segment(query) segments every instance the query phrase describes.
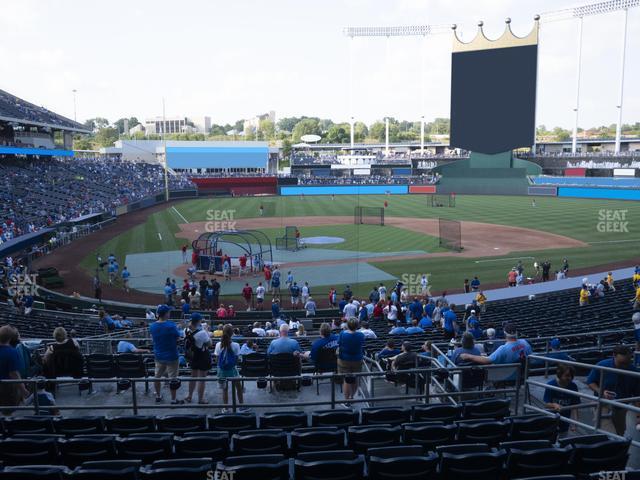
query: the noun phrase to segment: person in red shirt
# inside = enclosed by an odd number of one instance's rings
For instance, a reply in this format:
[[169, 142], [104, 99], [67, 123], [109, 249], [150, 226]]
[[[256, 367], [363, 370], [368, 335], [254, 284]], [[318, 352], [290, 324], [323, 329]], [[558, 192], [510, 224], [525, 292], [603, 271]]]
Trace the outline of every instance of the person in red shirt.
[[217, 318], [225, 318], [229, 315], [227, 315], [227, 310], [224, 305], [225, 304], [220, 304], [220, 307], [216, 310], [216, 314]]
[[272, 274], [270, 267], [266, 264], [264, 267], [264, 274], [266, 291], [268, 292], [270, 291], [270, 287]]
[[246, 306], [248, 311], [252, 310], [251, 309], [251, 303], [252, 299], [253, 291], [252, 287], [247, 283], [245, 283], [245, 285], [243, 289], [242, 290], [242, 295], [245, 301]]
[[386, 200], [384, 203], [384, 207], [387, 208], [388, 207], [388, 203]]
[[198, 253], [195, 249], [192, 253], [192, 265], [197, 265], [198, 261], [198, 257], [199, 257]]
[[229, 305], [227, 309], [227, 317], [233, 317], [235, 316], [235, 312], [234, 307], [233, 305]]
[[508, 274], [508, 286], [511, 287], [515, 287], [517, 282], [516, 281], [517, 276], [517, 272], [514, 267]]
[[243, 255], [239, 257], [239, 263], [240, 267], [239, 272], [239, 276], [243, 275], [246, 271], [247, 262], [247, 258], [245, 254], [243, 254]]

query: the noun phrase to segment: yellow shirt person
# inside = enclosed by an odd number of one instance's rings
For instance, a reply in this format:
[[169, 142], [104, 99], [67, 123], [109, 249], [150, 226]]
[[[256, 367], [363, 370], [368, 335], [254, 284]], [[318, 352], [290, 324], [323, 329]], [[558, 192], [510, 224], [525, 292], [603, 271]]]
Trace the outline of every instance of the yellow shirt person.
[[588, 290], [585, 286], [580, 290], [579, 299], [579, 305], [581, 306], [588, 305], [589, 301], [589, 295], [590, 295]]

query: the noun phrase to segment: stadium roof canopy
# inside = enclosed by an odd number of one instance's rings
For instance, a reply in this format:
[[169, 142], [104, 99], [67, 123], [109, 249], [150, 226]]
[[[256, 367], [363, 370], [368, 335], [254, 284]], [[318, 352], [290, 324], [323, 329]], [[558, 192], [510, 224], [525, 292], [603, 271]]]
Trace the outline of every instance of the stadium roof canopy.
[[26, 101], [0, 89], [0, 121], [11, 122], [26, 125], [45, 127], [57, 130], [68, 131], [82, 133], [92, 133], [85, 126], [77, 122], [39, 106]]

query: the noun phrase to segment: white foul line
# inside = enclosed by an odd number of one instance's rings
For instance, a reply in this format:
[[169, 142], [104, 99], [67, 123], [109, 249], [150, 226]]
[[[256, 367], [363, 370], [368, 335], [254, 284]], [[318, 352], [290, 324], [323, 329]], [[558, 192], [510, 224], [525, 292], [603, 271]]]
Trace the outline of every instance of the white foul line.
[[490, 262], [503, 261], [512, 260], [529, 259], [533, 259], [536, 257], [528, 256], [524, 256], [522, 257], [517, 257], [503, 258], [497, 259], [483, 260], [473, 262], [475, 263], [483, 263]]
[[188, 224], [189, 223], [187, 219], [174, 207], [173, 206], [171, 207], [178, 216], [180, 216], [183, 221]]
[[159, 238], [160, 241], [162, 241], [162, 238], [160, 233], [158, 232], [157, 234]]
[[637, 242], [640, 242], [640, 239], [634, 239], [630, 240], [615, 240], [603, 241], [589, 242], [589, 244], [598, 244], [617, 243]]

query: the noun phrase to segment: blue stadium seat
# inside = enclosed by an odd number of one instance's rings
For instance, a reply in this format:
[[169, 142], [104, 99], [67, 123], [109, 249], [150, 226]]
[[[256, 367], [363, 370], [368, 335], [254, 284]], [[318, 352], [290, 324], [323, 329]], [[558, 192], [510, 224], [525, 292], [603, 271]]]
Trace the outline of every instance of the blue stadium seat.
[[313, 427], [311, 428], [297, 429], [291, 432], [291, 450], [294, 455], [303, 452], [323, 451], [332, 450], [340, 450], [345, 448], [345, 432], [341, 429], [334, 427]]
[[551, 447], [547, 448], [522, 450], [512, 448], [508, 453], [506, 464], [506, 468], [510, 476], [517, 477], [523, 477], [551, 475], [570, 473], [569, 461], [571, 456], [571, 448], [561, 448]]
[[449, 453], [442, 453], [440, 463], [440, 472], [442, 480], [457, 480], [463, 478], [472, 478], [475, 480], [500, 480], [503, 474], [503, 464], [506, 457], [506, 452], [501, 450], [493, 452], [457, 454]]
[[223, 414], [219, 414], [209, 418], [209, 425], [211, 430], [217, 430], [228, 431], [230, 434], [244, 430], [252, 430], [257, 428], [257, 421], [255, 413], [225, 413]]
[[52, 436], [47, 438], [13, 438], [11, 437], [0, 440], [0, 460], [6, 465], [28, 465], [33, 464], [50, 465], [58, 463], [58, 457], [57, 438]]
[[211, 458], [190, 458], [192, 459], [168, 460], [161, 460], [153, 462], [151, 466], [143, 467], [140, 471], [141, 479], [148, 480], [211, 480], [211, 473], [213, 469]]
[[510, 439], [514, 441], [527, 440], [548, 440], [553, 443], [557, 440], [559, 429], [559, 415], [531, 415], [533, 416], [511, 417]]
[[457, 423], [458, 427], [457, 440], [463, 443], [485, 443], [491, 446], [496, 446], [501, 442], [506, 441], [508, 438], [510, 423], [506, 421], [480, 420], [482, 421], [462, 421]]
[[156, 428], [155, 417], [151, 416], [146, 416], [132, 415], [130, 416], [118, 416], [106, 419], [106, 424], [108, 432], [123, 436], [133, 434], [156, 432]]
[[286, 431], [290, 431], [299, 428], [304, 428], [308, 427], [308, 418], [306, 412], [302, 411], [291, 411], [289, 412], [283, 412], [265, 413], [260, 416], [260, 428], [271, 429], [282, 429]]
[[363, 478], [364, 474], [364, 459], [353, 452], [348, 450], [341, 450], [337, 451], [333, 451], [302, 453], [294, 460], [294, 470], [296, 480], [358, 480]]
[[592, 444], [574, 444], [571, 459], [571, 465], [575, 474], [583, 475], [603, 471], [608, 471], [623, 470], [626, 466], [628, 458], [628, 452], [630, 441], [626, 440], [609, 440]]
[[59, 417], [53, 419], [54, 428], [56, 433], [70, 436], [86, 434], [101, 434], [106, 432], [104, 417], [100, 416], [81, 416], [79, 417]]
[[430, 405], [420, 405], [412, 407], [412, 420], [416, 422], [438, 421], [442, 421], [446, 423], [450, 423], [461, 418], [462, 414], [462, 406], [458, 405], [438, 404], [434, 404]]
[[510, 399], [489, 399], [485, 400], [470, 402], [465, 402], [463, 405], [462, 417], [464, 420], [487, 419], [494, 419], [499, 420], [510, 415]]
[[7, 480], [29, 480], [33, 479], [42, 480], [66, 480], [71, 472], [64, 466], [54, 465], [23, 465], [21, 466], [10, 466], [0, 470], [0, 479]]
[[175, 458], [198, 458], [205, 457], [210, 458], [216, 461], [224, 459], [229, 453], [230, 438], [227, 432], [195, 432], [186, 434], [181, 437], [174, 437]]
[[77, 436], [67, 439], [61, 439], [58, 443], [58, 448], [65, 465], [72, 467], [80, 466], [83, 462], [91, 461], [114, 460], [117, 458], [117, 454], [115, 440], [115, 436], [109, 435], [93, 435], [89, 436]]
[[173, 449], [172, 444], [172, 437], [169, 433], [168, 435], [157, 435], [153, 436], [147, 435], [133, 435], [123, 438], [116, 439], [116, 445], [119, 459], [142, 460], [144, 464], [151, 463], [154, 461], [169, 458], [172, 454]]
[[446, 424], [442, 422], [413, 422], [402, 425], [402, 431], [403, 443], [413, 445], [420, 445], [428, 451], [433, 450], [438, 446], [454, 443], [457, 431], [457, 425], [453, 424]]
[[391, 446], [399, 444], [401, 435], [401, 427], [388, 425], [376, 425], [374, 426], [359, 426], [349, 427], [348, 432], [348, 445], [357, 453], [364, 453], [370, 448]]
[[138, 474], [142, 464], [142, 460], [114, 460], [112, 461], [97, 461], [85, 462], [74, 470], [72, 476], [73, 480], [138, 480], [139, 476]]
[[156, 419], [156, 424], [158, 432], [170, 432], [178, 435], [193, 432], [206, 431], [208, 427], [206, 415], [186, 415], [171, 415], [161, 416]]
[[283, 455], [266, 454], [268, 455], [253, 455], [229, 457], [225, 460], [217, 463], [216, 471], [232, 473], [234, 480], [254, 480], [259, 478], [261, 480], [289, 480], [289, 460]]
[[347, 427], [358, 425], [358, 413], [350, 409], [344, 410], [321, 410], [312, 412], [311, 416], [312, 426], [316, 427], [327, 426], [333, 426], [346, 429]]
[[363, 408], [361, 411], [361, 425], [375, 425], [379, 424], [398, 425], [409, 422], [411, 419], [411, 409], [400, 407], [387, 407], [383, 408]]
[[288, 449], [287, 436], [283, 430], [275, 429], [270, 430], [264, 429], [259, 430], [254, 430], [244, 431], [234, 434], [232, 438], [234, 455], [265, 455], [269, 454], [276, 455], [286, 455]]

